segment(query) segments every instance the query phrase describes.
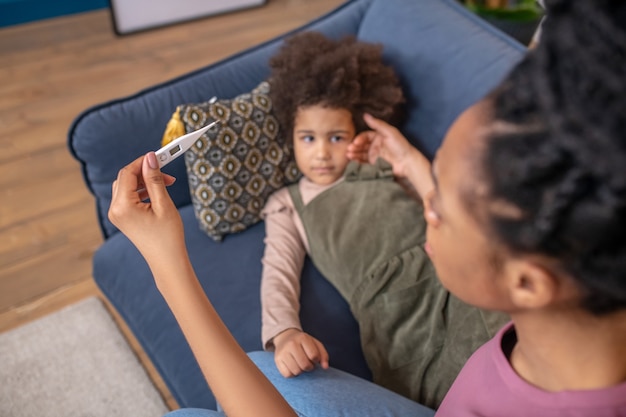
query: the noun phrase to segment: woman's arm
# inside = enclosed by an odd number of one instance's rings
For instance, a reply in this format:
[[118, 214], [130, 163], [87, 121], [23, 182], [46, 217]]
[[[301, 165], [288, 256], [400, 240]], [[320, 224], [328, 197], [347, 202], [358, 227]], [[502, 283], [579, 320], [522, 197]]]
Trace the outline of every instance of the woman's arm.
[[[157, 286], [174, 315], [190, 346], [210, 387], [228, 416], [296, 416], [296, 414], [273, 386], [249, 359], [225, 326], [206, 296], [198, 281], [188, 256], [184, 241], [184, 233], [181, 219], [165, 188], [164, 176], [158, 168], [155, 156], [152, 151], [145, 157], [141, 157], [122, 169], [113, 185], [113, 197], [109, 213], [110, 220], [132, 241], [146, 260], [153, 274]], [[136, 191], [145, 187], [145, 194]], [[146, 196], [151, 200], [141, 201]]]

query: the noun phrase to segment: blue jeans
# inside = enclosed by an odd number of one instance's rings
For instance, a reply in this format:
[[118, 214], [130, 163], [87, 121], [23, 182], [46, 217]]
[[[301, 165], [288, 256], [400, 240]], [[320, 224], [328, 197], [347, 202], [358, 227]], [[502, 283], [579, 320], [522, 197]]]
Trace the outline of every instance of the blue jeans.
[[[434, 417], [434, 411], [370, 382], [336, 369], [317, 369], [294, 378], [284, 378], [277, 369], [274, 362], [273, 354], [268, 352], [253, 352], [248, 355], [276, 387], [288, 402], [301, 417], [353, 417]], [[167, 414], [167, 417], [213, 417], [224, 416], [223, 412], [217, 411], [194, 409], [180, 409]]]

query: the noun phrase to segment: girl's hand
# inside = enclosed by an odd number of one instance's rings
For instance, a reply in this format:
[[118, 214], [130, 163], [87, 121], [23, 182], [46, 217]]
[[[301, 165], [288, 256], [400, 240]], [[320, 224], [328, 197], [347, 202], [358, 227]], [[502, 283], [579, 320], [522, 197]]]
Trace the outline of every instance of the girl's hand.
[[170, 254], [180, 254], [180, 250], [185, 251], [182, 221], [166, 189], [167, 185], [173, 184], [175, 178], [160, 172], [154, 151], [140, 157], [119, 171], [118, 176], [112, 187], [112, 200], [108, 215], [111, 222], [125, 234], [140, 251], [146, 260], [150, 263]]
[[288, 329], [276, 336], [273, 341], [275, 349], [275, 361], [278, 369], [283, 376], [287, 378], [299, 375], [303, 372], [312, 371], [318, 362], [324, 370], [329, 367], [329, 355], [321, 342], [308, 334], [297, 329]]

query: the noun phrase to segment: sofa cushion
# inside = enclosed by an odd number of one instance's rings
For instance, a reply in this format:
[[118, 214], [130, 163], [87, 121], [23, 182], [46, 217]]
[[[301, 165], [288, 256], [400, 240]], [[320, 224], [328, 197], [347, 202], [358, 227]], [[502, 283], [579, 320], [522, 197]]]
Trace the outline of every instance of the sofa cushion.
[[383, 59], [395, 69], [407, 98], [405, 123], [400, 128], [410, 141], [429, 157], [433, 156], [450, 125], [463, 110], [495, 88], [515, 62], [521, 59], [524, 47], [458, 4], [458, 0], [441, 0], [385, 1], [379, 0], [371, 3], [359, 27], [357, 38], [364, 41], [384, 44]]
[[216, 241], [221, 241], [227, 234], [241, 232], [261, 220], [260, 213], [270, 195], [278, 189], [297, 180], [299, 173], [290, 147], [285, 140], [285, 136], [279, 134], [279, 125], [272, 111], [272, 102], [269, 95], [270, 84], [263, 82], [250, 92], [242, 94], [232, 99], [213, 99], [202, 103], [178, 105], [168, 125], [161, 145], [165, 145], [177, 136], [194, 131], [214, 121], [220, 121], [219, 125], [205, 133], [184, 155], [192, 203], [200, 228]]

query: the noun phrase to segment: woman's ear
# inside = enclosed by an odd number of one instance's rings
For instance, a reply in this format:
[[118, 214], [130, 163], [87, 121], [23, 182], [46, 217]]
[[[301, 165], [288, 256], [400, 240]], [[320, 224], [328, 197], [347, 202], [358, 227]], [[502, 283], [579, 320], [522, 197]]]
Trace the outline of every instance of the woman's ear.
[[559, 282], [557, 277], [545, 267], [528, 259], [519, 259], [510, 262], [507, 266], [507, 281], [508, 289], [511, 301], [517, 308], [529, 310], [530, 309], [538, 309], [550, 306], [555, 302], [558, 296], [559, 288]]

